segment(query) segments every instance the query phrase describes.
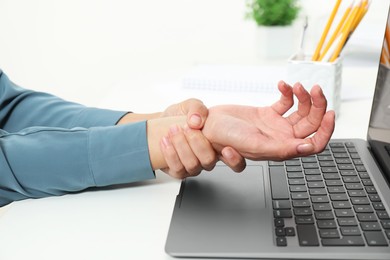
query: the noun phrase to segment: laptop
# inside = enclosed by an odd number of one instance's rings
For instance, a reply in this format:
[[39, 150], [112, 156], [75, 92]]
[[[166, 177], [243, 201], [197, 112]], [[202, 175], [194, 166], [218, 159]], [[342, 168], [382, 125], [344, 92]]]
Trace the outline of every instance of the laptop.
[[166, 253], [176, 257], [295, 259], [390, 259], [390, 71], [390, 67], [382, 62], [379, 66], [367, 137], [367, 141], [358, 139], [332, 139], [322, 153], [312, 156], [279, 162], [250, 162], [242, 175], [232, 172], [227, 166], [219, 165], [212, 172], [183, 180], [175, 205], [166, 243]]

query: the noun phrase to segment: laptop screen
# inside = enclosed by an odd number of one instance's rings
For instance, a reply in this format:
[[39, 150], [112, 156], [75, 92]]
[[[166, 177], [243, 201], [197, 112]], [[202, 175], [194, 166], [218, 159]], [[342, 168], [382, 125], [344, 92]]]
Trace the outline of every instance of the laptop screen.
[[385, 35], [383, 42], [380, 61], [377, 78], [371, 113], [367, 137], [372, 151], [376, 159], [389, 183], [390, 183], [390, 25], [390, 18], [388, 17]]

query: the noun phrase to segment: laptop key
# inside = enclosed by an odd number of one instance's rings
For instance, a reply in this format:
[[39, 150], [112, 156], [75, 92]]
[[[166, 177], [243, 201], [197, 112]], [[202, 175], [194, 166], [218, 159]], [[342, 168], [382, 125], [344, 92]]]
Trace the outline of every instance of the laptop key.
[[286, 236], [295, 236], [295, 231], [294, 227], [287, 227], [285, 228]]
[[281, 161], [268, 161], [268, 165], [272, 167], [273, 166], [282, 166], [285, 164]]
[[290, 200], [273, 200], [273, 209], [291, 209], [291, 205]]
[[379, 196], [380, 195], [374, 194], [370, 194], [368, 195], [369, 197], [371, 202], [381, 202], [381, 200]]
[[371, 213], [359, 213], [358, 212], [357, 217], [360, 222], [376, 222], [377, 220], [377, 218], [375, 214]]
[[305, 184], [305, 180], [303, 179], [289, 179], [288, 182], [289, 185], [303, 185]]
[[320, 236], [322, 238], [340, 238], [340, 237], [339, 233], [337, 229], [321, 229], [323, 230], [319, 230]]
[[381, 231], [366, 231], [368, 232], [364, 232], [364, 236], [368, 245], [371, 246], [387, 246], [388, 244], [384, 235]]
[[368, 179], [363, 179], [362, 177], [362, 181], [363, 185], [368, 186], [372, 186], [373, 184], [371, 180], [371, 179], [366, 178]]
[[361, 231], [360, 231], [359, 227], [355, 226], [348, 226], [344, 227], [340, 227], [341, 234], [344, 236], [348, 236], [361, 235]]
[[276, 236], [286, 236], [285, 228], [283, 227], [277, 227], [276, 226], [275, 231]]
[[382, 202], [373, 202], [372, 204], [375, 210], [384, 210], [385, 208]]
[[390, 229], [390, 220], [381, 220], [382, 227], [387, 230], [388, 229]]
[[328, 193], [332, 194], [335, 193], [345, 193], [346, 191], [344, 187], [342, 186], [333, 186], [326, 188], [328, 189]]
[[306, 192], [292, 192], [291, 194], [291, 198], [294, 200], [301, 200], [308, 199], [309, 197], [308, 193]]
[[291, 210], [274, 210], [274, 217], [277, 218], [290, 218], [292, 217], [292, 213]]
[[306, 207], [310, 207], [310, 205], [311, 205], [309, 200], [305, 199], [307, 200], [293, 200], [293, 207], [298, 208]]
[[358, 213], [373, 213], [374, 211], [371, 205], [355, 205], [354, 208], [355, 212]]
[[389, 217], [388, 213], [384, 210], [382, 211], [378, 211], [376, 212], [379, 219], [384, 220], [388, 220], [389, 218]]
[[296, 216], [295, 219], [296, 224], [314, 224], [314, 220], [312, 216]]
[[362, 230], [365, 231], [381, 231], [381, 228], [379, 223], [377, 222], [361, 222], [360, 225]]
[[348, 198], [347, 194], [343, 193], [339, 193], [341, 194], [330, 194], [330, 199], [333, 201], [348, 201], [349, 198]]
[[284, 219], [280, 218], [276, 218], [275, 217], [274, 222], [275, 227], [284, 227], [285, 223], [284, 224]]
[[352, 198], [351, 199], [351, 203], [354, 205], [369, 205], [370, 203], [367, 197], [354, 197]]
[[313, 203], [313, 209], [316, 211], [325, 211], [332, 210], [332, 208], [330, 204], [331, 203]]
[[322, 239], [321, 241], [323, 246], [365, 246], [365, 244], [363, 238], [360, 236], [346, 236], [342, 238], [330, 239]]
[[294, 215], [297, 216], [311, 216], [312, 214], [313, 213], [311, 208], [294, 208]]
[[335, 212], [336, 217], [352, 217], [354, 216], [354, 212], [350, 209], [337, 209], [333, 212]]
[[277, 246], [287, 246], [287, 241], [286, 237], [278, 237], [277, 236], [276, 241]]
[[285, 167], [275, 166], [276, 167], [271, 167], [269, 168], [269, 172], [271, 187], [272, 198], [275, 199], [289, 199], [290, 194], [289, 193], [287, 182], [286, 175], [284, 168]]
[[357, 220], [354, 218], [340, 218], [339, 220], [338, 218], [338, 223], [340, 227], [345, 226], [357, 226], [358, 224]]
[[318, 220], [317, 223], [318, 228], [321, 229], [332, 229], [337, 228], [337, 224], [336, 223], [334, 220]]
[[347, 183], [345, 186], [347, 190], [362, 190], [363, 188], [362, 184], [360, 183]]
[[334, 209], [350, 209], [351, 207], [351, 203], [348, 201], [336, 201], [332, 202], [332, 205]]
[[333, 220], [334, 218], [334, 216], [333, 211], [316, 211], [315, 214], [316, 219], [319, 220]]
[[316, 227], [313, 225], [297, 225], [297, 229], [298, 239], [300, 246], [319, 246], [319, 242]]

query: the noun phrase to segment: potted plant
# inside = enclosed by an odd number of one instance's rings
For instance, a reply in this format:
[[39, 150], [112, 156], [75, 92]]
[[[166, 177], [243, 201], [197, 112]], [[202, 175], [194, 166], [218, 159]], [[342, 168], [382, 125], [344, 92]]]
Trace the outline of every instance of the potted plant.
[[293, 42], [294, 36], [293, 23], [297, 17], [300, 9], [298, 4], [298, 0], [247, 0], [247, 7], [248, 11], [246, 17], [255, 21], [257, 25], [256, 49], [262, 58], [286, 58], [292, 54], [295, 46]]

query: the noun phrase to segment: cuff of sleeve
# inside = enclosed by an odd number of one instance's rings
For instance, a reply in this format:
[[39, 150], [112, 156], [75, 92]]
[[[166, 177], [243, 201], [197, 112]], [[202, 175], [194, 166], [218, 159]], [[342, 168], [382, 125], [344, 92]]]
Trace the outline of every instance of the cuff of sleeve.
[[74, 122], [74, 127], [80, 126], [81, 125], [86, 128], [100, 126], [112, 126], [116, 124], [121, 118], [129, 112], [121, 111], [116, 111], [107, 109], [91, 108], [84, 108], [78, 115]]
[[89, 141], [89, 157], [90, 165], [93, 177], [97, 186], [102, 186], [139, 181], [156, 178], [150, 162], [150, 158], [147, 141], [146, 130], [146, 121], [142, 121], [134, 124], [127, 124], [115, 126], [90, 128]]

